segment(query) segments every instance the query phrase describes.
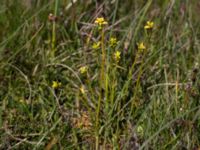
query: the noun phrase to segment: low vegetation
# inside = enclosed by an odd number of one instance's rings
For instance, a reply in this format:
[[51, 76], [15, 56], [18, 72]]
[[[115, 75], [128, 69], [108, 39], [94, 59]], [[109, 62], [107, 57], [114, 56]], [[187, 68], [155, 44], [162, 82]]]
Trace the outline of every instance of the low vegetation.
[[119, 149], [132, 150], [143, 149], [162, 150], [181, 149], [196, 150], [200, 149], [200, 73], [199, 68], [200, 64], [200, 45], [199, 41], [200, 35], [200, 2], [195, 0], [185, 0], [181, 1], [169, 0], [134, 0], [130, 1], [114, 0], [109, 1], [103, 0], [29, 0], [25, 1], [17, 0], [5, 0], [0, 2], [0, 124], [0, 149], [64, 149], [90, 150], [97, 149]]

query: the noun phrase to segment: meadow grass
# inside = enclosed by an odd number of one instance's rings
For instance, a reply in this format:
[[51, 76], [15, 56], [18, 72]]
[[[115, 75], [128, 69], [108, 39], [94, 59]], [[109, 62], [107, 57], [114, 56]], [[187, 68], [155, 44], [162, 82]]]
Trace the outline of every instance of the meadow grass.
[[132, 150], [143, 149], [164, 150], [189, 149], [200, 150], [200, 73], [199, 69], [200, 57], [199, 39], [200, 35], [199, 15], [200, 3], [195, 0], [176, 1], [172, 0], [160, 0], [154, 1], [136, 0], [130, 1], [114, 0], [110, 1], [102, 0], [86, 0], [82, 1], [76, 0], [5, 0], [0, 2], [0, 115], [0, 149], [43, 149], [47, 150], [54, 149], [100, 150], [119, 149]]

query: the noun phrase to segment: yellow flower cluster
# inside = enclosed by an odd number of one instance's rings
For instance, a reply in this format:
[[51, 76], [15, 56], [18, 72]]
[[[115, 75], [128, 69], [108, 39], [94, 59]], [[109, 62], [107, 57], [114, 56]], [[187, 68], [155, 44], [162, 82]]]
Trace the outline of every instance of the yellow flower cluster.
[[62, 82], [54, 81], [52, 83], [52, 88], [55, 89], [56, 89], [60, 88], [62, 84], [60, 83]]
[[121, 53], [118, 49], [114, 54], [114, 60], [118, 63], [121, 57]]
[[94, 49], [95, 50], [100, 48], [101, 42], [97, 42], [92, 45], [92, 49]]
[[152, 29], [154, 26], [154, 22], [148, 21], [147, 20], [145, 27], [144, 25], [144, 29]]
[[101, 30], [103, 26], [108, 24], [107, 20], [106, 22], [105, 19], [102, 17], [100, 17], [96, 19], [94, 23], [98, 25], [98, 29]]
[[82, 66], [82, 68], [81, 66], [79, 70], [81, 74], [85, 74], [87, 72], [88, 68], [88, 66]]
[[118, 42], [116, 38], [112, 37], [111, 37], [109, 41], [110, 48], [111, 47], [116, 47]]
[[106, 25], [109, 23], [106, 21], [105, 20], [103, 17], [100, 17], [95, 20], [95, 24], [98, 24], [99, 26]]
[[143, 42], [137, 44], [138, 50], [145, 50], [146, 48]]

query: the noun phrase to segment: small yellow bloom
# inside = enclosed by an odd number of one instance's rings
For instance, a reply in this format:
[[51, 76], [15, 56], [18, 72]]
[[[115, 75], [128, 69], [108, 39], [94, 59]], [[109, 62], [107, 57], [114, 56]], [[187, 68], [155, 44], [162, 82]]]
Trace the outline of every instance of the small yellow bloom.
[[95, 23], [96, 24], [100, 25], [98, 26], [106, 25], [109, 23], [106, 21], [105, 20], [103, 17], [99, 17], [101, 18], [96, 18]]
[[54, 81], [52, 83], [52, 88], [55, 89], [56, 89], [60, 88], [62, 84], [60, 83], [62, 82]]
[[22, 98], [20, 99], [19, 100], [20, 103], [25, 103], [25, 99]]
[[152, 29], [154, 25], [154, 22], [148, 21], [147, 20], [145, 27], [144, 25], [144, 29]]
[[88, 66], [82, 66], [79, 70], [81, 74], [85, 74], [87, 72], [88, 68]]
[[109, 41], [110, 48], [111, 47], [115, 47], [116, 46], [118, 42], [116, 38], [112, 37], [111, 37]]
[[139, 43], [138, 44], [138, 50], [145, 50], [146, 48], [143, 42]]
[[84, 92], [86, 92], [84, 87], [83, 84], [80, 88], [81, 93], [84, 94], [86, 93]]
[[117, 63], [118, 63], [121, 57], [121, 52], [117, 50], [114, 54], [114, 58]]
[[92, 45], [92, 49], [96, 49], [95, 50], [100, 48], [101, 42], [97, 42]]

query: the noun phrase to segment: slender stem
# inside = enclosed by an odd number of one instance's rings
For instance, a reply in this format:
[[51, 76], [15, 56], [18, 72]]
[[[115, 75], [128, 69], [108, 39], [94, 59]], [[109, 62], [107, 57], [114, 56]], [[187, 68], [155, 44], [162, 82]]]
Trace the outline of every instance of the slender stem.
[[104, 44], [104, 31], [102, 28], [101, 37], [101, 43], [102, 55], [102, 59], [101, 66], [102, 64], [101, 69], [101, 82], [100, 80], [101, 84], [101, 88], [105, 89], [105, 66], [106, 56]]
[[97, 109], [96, 116], [96, 150], [98, 149], [99, 141], [99, 116], [101, 105], [101, 101], [103, 97], [103, 90], [106, 90], [106, 86], [105, 73], [106, 75], [105, 69], [106, 65], [105, 67], [106, 63], [106, 54], [104, 44], [104, 29], [102, 29], [101, 32], [101, 47], [102, 51], [101, 64], [100, 82], [100, 96], [99, 96]]
[[[56, 56], [55, 55], [56, 47], [55, 49], [56, 37], [56, 20], [53, 21], [52, 34], [52, 40], [51, 44], [52, 52], [52, 57]], [[55, 0], [55, 4], [54, 15], [56, 18], [57, 14], [59, 0]]]

